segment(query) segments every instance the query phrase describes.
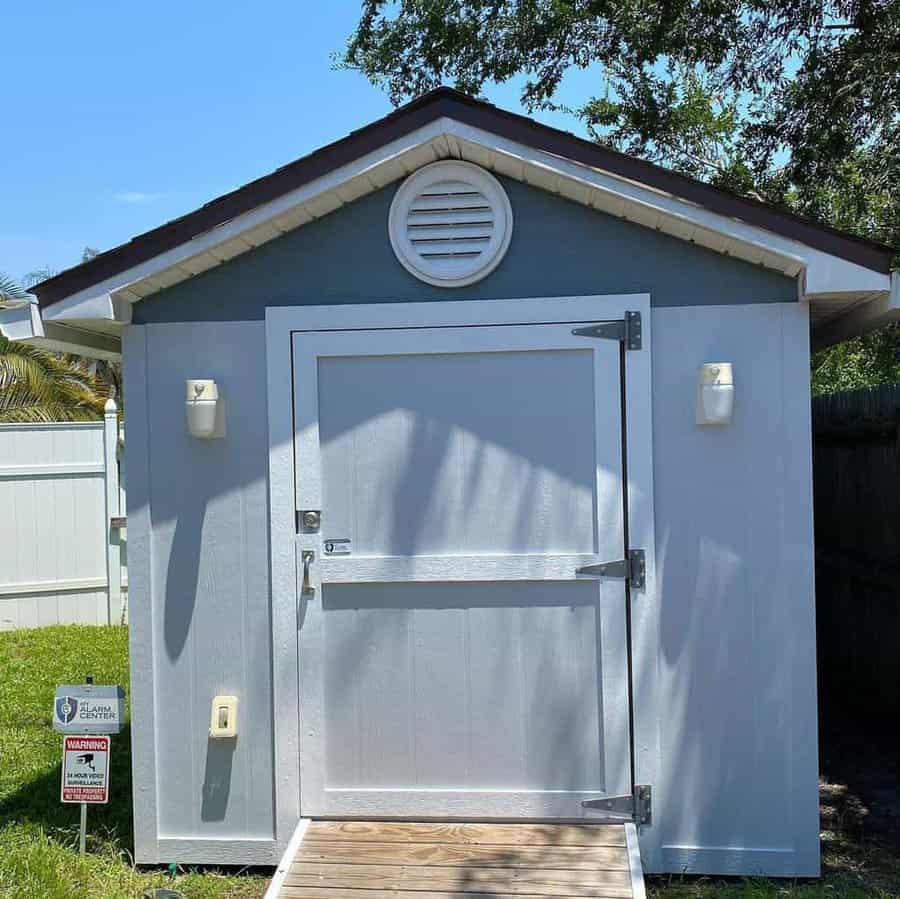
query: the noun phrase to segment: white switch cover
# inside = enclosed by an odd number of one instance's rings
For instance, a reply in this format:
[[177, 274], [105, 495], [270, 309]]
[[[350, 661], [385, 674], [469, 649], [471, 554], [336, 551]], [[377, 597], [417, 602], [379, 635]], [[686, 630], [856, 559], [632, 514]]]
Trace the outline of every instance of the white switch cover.
[[217, 739], [234, 738], [237, 734], [237, 719], [238, 699], [234, 696], [220, 696], [214, 698], [212, 704], [210, 727], [210, 737]]

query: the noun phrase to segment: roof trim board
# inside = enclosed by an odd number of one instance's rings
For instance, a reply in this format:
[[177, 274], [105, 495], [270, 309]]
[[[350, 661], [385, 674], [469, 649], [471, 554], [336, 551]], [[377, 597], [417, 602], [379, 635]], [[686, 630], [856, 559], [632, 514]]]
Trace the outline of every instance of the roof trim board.
[[875, 329], [900, 317], [900, 272], [894, 272], [890, 277], [890, 289], [887, 294], [880, 293], [870, 297], [862, 302], [854, 303], [843, 311], [823, 321], [812, 333], [812, 350], [819, 350]]

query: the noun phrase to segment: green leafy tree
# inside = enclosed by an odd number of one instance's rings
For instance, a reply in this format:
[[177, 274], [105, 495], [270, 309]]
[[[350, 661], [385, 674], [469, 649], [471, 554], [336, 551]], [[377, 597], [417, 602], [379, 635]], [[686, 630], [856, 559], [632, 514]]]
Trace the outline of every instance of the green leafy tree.
[[[102, 417], [105, 402], [111, 394], [110, 386], [96, 371], [90, 361], [75, 356], [55, 354], [21, 342], [11, 341], [0, 334], [0, 422], [36, 422], [94, 420]], [[29, 296], [25, 289], [8, 277], [0, 274], [0, 306], [29, 301]]]
[[894, 324], [814, 354], [812, 364], [812, 389], [814, 394], [824, 394], [877, 386], [883, 384], [900, 382], [900, 329]]
[[[476, 96], [488, 84], [524, 77], [521, 99], [526, 110], [567, 110], [598, 142], [667, 166], [725, 188], [770, 202], [835, 227], [900, 248], [900, 0], [450, 0], [364, 0], [360, 20], [338, 62], [388, 90], [395, 103], [447, 82]], [[900, 330], [892, 327], [816, 357], [817, 390], [840, 389], [839, 366], [851, 366], [861, 380], [897, 377], [892, 352], [900, 347]], [[563, 107], [557, 99], [564, 77], [574, 68], [596, 72], [596, 91], [576, 106]]]

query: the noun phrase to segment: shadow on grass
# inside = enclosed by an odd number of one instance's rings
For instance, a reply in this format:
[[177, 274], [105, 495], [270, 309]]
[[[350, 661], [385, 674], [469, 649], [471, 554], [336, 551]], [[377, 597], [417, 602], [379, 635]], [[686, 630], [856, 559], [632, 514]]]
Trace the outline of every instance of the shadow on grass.
[[[22, 784], [20, 788], [0, 801], [0, 825], [27, 824], [40, 826], [50, 835], [60, 838], [65, 834], [77, 834], [79, 822], [79, 805], [61, 803], [61, 760], [51, 768], [32, 780]], [[133, 855], [133, 829], [130, 725], [126, 724], [121, 733], [111, 737], [109, 784], [109, 802], [105, 805], [91, 805], [88, 810], [88, 834], [115, 843], [117, 848]], [[60, 758], [62, 750], [60, 738]]]

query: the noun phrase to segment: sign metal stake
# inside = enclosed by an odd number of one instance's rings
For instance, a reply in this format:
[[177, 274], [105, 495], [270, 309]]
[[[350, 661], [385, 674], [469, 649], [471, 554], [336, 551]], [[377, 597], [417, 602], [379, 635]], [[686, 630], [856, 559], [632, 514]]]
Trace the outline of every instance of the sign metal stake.
[[[79, 851], [80, 855], [84, 855], [86, 851], [87, 808], [87, 803], [83, 801], [80, 805], [80, 822], [79, 845]], [[93, 675], [89, 674], [85, 676], [85, 685], [93, 685], [94, 680]]]
[[86, 853], [86, 838], [87, 816], [87, 803], [83, 802], [80, 805], [80, 824], [79, 847], [79, 851], [82, 856]]

